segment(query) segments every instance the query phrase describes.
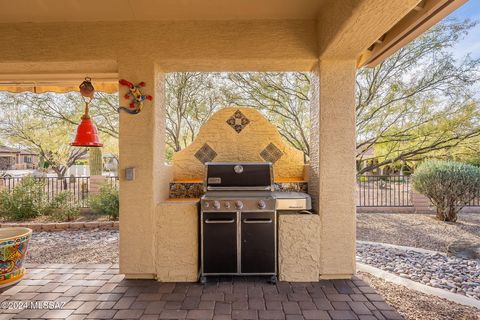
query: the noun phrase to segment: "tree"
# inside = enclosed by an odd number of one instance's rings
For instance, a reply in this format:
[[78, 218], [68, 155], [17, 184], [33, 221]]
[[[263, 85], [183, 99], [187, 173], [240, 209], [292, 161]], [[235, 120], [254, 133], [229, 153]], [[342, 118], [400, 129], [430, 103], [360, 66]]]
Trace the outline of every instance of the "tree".
[[[88, 148], [74, 148], [69, 145], [74, 134], [83, 109], [83, 100], [77, 100], [73, 94], [38, 94], [28, 93], [14, 94], [5, 92], [0, 94], [0, 136], [11, 144], [29, 148], [39, 154], [53, 171], [62, 179], [66, 172], [76, 161], [87, 153]], [[101, 130], [102, 139], [113, 151], [118, 148], [114, 136]]]
[[168, 146], [176, 152], [185, 147], [193, 141], [200, 128], [203, 124], [222, 104], [225, 101], [219, 88], [222, 84], [223, 79], [222, 74], [193, 72], [180, 72], [166, 75], [166, 115], [167, 119], [166, 134], [166, 142]]
[[[61, 120], [74, 125], [78, 125], [84, 110], [84, 101], [79, 92], [55, 93], [49, 93], [37, 94], [28, 92], [19, 94], [3, 93], [4, 97], [17, 100], [17, 101], [29, 106], [30, 111], [35, 113], [53, 121]], [[94, 98], [89, 105], [90, 112], [100, 133], [118, 140], [118, 128], [119, 118], [117, 110], [119, 104], [118, 93], [111, 94], [97, 91], [94, 96]]]
[[[29, 92], [17, 93], [1, 92], [0, 97], [0, 136], [13, 144], [30, 148], [38, 153], [59, 177], [63, 177], [68, 169], [80, 158], [89, 151], [85, 148], [71, 148], [69, 144], [84, 111], [84, 101], [78, 92], [58, 93], [49, 93], [37, 94]], [[104, 144], [103, 151], [118, 155], [118, 95], [96, 92], [95, 98], [90, 105], [90, 113], [99, 131], [101, 139]]]
[[449, 49], [473, 27], [474, 23], [467, 21], [446, 21], [435, 26], [422, 36], [402, 49], [373, 69], [362, 68], [358, 71], [357, 80], [356, 102], [358, 143], [357, 144], [358, 158], [362, 158], [363, 153], [370, 148], [374, 148], [377, 161], [361, 169], [359, 173], [367, 172], [379, 167], [397, 162], [418, 161], [435, 153], [453, 149], [469, 142], [480, 135], [480, 108], [472, 92], [472, 86], [479, 82], [480, 60], [467, 57], [457, 62]]
[[54, 122], [39, 115], [32, 113], [29, 107], [20, 103], [15, 99], [7, 101], [2, 99], [3, 102], [1, 111], [2, 115], [0, 122], [0, 135], [11, 144], [20, 145], [35, 151], [46, 161], [51, 169], [60, 177], [64, 177], [68, 168], [74, 164], [77, 159], [86, 154], [87, 150], [84, 148], [73, 148], [69, 146], [70, 139], [70, 135], [65, 133], [73, 133], [75, 129], [74, 126], [63, 121]]
[[230, 83], [229, 87], [225, 89], [229, 103], [241, 106], [246, 106], [255, 107], [265, 115], [270, 121], [276, 125], [283, 138], [294, 147], [304, 152], [305, 156], [308, 156], [310, 149], [309, 141], [310, 123], [310, 102], [309, 98], [310, 82], [309, 74], [305, 73], [292, 72], [284, 73], [258, 73], [233, 73], [228, 76]]
[[437, 212], [437, 219], [444, 221], [455, 222], [458, 214], [462, 208], [479, 195], [480, 191], [480, 168], [467, 164], [450, 161], [434, 160], [429, 160], [420, 164], [412, 178], [412, 182], [414, 189], [423, 194], [428, 198], [436, 208]]

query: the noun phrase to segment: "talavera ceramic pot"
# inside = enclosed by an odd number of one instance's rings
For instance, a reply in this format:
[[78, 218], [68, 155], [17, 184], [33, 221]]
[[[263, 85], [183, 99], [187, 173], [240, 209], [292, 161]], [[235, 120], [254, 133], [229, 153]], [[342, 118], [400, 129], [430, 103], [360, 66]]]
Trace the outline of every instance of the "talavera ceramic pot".
[[0, 288], [11, 285], [21, 280], [25, 274], [24, 261], [26, 256], [28, 244], [32, 234], [32, 230], [28, 228], [18, 227], [12, 228], [0, 228]]

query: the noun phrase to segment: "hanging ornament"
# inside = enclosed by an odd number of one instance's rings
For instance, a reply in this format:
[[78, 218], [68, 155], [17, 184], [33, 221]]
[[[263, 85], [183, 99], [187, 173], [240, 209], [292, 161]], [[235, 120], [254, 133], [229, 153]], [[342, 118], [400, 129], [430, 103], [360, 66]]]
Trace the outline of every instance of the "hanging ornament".
[[121, 106], [118, 109], [119, 112], [124, 111], [130, 114], [137, 114], [142, 111], [144, 101], [147, 100], [151, 101], [154, 98], [150, 95], [145, 95], [141, 92], [141, 88], [145, 86], [145, 82], [141, 82], [137, 84], [134, 84], [122, 78], [119, 82], [122, 86], [127, 86], [129, 90], [127, 94], [123, 95], [125, 99], [130, 99], [131, 101], [129, 105], [129, 108]]
[[101, 147], [104, 145], [99, 141], [98, 131], [89, 114], [89, 103], [93, 100], [94, 94], [94, 88], [91, 82], [91, 79], [87, 77], [79, 86], [80, 92], [85, 103], [84, 113], [81, 118], [81, 122], [78, 127], [74, 141], [69, 145], [77, 147]]

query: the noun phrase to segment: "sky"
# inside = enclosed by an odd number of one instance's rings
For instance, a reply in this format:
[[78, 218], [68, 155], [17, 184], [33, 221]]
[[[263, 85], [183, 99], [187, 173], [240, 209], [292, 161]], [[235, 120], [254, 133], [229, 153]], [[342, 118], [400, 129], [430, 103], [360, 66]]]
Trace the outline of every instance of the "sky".
[[480, 0], [470, 0], [462, 6], [451, 14], [448, 16], [462, 20], [468, 18], [478, 22], [479, 24], [472, 28], [468, 35], [461, 41], [452, 49], [455, 56], [458, 58], [464, 57], [466, 54], [470, 53], [473, 58], [480, 58]]

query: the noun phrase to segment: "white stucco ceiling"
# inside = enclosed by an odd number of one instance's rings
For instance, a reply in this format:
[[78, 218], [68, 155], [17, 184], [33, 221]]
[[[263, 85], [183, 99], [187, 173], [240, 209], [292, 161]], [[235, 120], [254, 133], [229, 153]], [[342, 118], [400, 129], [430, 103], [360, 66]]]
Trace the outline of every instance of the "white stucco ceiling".
[[245, 19], [312, 19], [316, 18], [322, 4], [326, 0], [15, 0], [0, 0], [0, 23], [33, 22], [87, 21], [126, 21], [137, 20], [141, 21], [152, 20], [222, 20]]

